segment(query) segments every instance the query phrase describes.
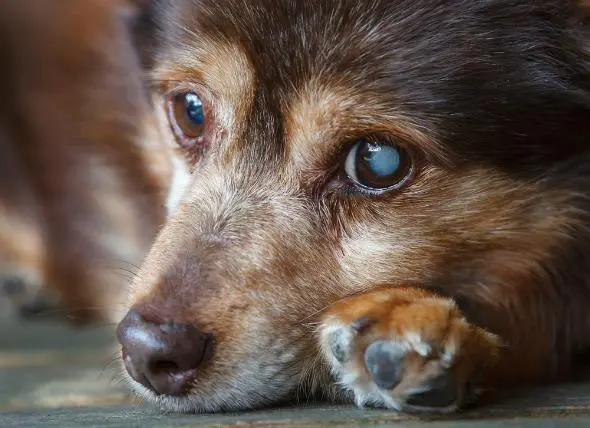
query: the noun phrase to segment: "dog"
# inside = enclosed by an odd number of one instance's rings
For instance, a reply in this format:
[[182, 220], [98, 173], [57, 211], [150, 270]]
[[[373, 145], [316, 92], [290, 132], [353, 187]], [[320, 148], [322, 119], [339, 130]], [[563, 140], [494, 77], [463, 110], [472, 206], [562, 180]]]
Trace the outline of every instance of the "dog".
[[148, 251], [165, 214], [164, 205], [170, 171], [169, 156], [160, 142], [147, 91], [143, 84], [141, 66], [132, 32], [134, 5], [122, 1], [34, 0], [29, 1], [7, 0], [0, 3], [0, 53], [3, 65], [0, 70], [0, 303], [2, 318], [34, 313], [42, 309], [57, 314], [65, 311], [71, 321], [82, 322], [110, 319], [107, 313], [126, 286], [130, 276]]
[[174, 149], [172, 188], [168, 198], [168, 218], [131, 286], [125, 313], [117, 329], [124, 374], [134, 392], [163, 409], [186, 412], [234, 411], [314, 398], [412, 412], [448, 413], [464, 408], [484, 392], [567, 380], [575, 375], [577, 357], [590, 346], [590, 196], [590, 96], [589, 29], [583, 4], [572, 0], [269, 0], [248, 2], [233, 0], [159, 0], [143, 4], [142, 45], [155, 107]]

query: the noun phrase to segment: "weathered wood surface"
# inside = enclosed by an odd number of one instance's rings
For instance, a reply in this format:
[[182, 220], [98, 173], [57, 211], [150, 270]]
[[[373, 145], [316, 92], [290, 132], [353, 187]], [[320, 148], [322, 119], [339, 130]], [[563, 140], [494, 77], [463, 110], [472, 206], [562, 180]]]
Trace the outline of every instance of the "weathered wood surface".
[[0, 325], [0, 427], [77, 427], [81, 426], [176, 427], [207, 425], [220, 426], [232, 425], [277, 426], [381, 426], [390, 425], [413, 427], [503, 427], [590, 427], [590, 382], [581, 381], [577, 383], [523, 392], [514, 392], [508, 397], [448, 419], [425, 420], [377, 410], [360, 410], [352, 407], [314, 406], [275, 409], [237, 414], [211, 415], [177, 415], [161, 413], [145, 405], [133, 402], [118, 378], [114, 361], [115, 349], [112, 345], [112, 331], [107, 328], [69, 331], [59, 324], [36, 323], [27, 325]]

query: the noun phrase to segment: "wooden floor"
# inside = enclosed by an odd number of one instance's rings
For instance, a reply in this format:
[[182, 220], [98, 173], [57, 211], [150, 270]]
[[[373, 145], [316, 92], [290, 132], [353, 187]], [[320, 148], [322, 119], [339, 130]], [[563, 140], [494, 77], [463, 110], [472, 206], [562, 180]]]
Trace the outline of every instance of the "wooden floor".
[[210, 415], [181, 415], [163, 414], [143, 404], [133, 402], [117, 377], [113, 358], [116, 352], [111, 343], [112, 331], [107, 328], [71, 331], [58, 324], [35, 323], [24, 325], [0, 324], [0, 428], [17, 427], [184, 427], [204, 425], [223, 426], [235, 425], [260, 426], [357, 426], [366, 425], [379, 426], [390, 425], [413, 427], [512, 427], [590, 427], [590, 382], [581, 381], [577, 383], [524, 392], [513, 392], [511, 396], [494, 403], [464, 413], [459, 418], [426, 420], [400, 415], [394, 412], [373, 410], [361, 410], [351, 407], [319, 406], [274, 409], [238, 414]]

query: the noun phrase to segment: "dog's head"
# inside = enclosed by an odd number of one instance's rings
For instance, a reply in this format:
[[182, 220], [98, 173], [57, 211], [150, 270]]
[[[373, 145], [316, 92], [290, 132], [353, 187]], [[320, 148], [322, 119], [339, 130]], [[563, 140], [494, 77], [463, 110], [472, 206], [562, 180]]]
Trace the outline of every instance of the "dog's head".
[[339, 299], [376, 286], [398, 284], [437, 287], [449, 294], [494, 306], [507, 305], [529, 292], [531, 276], [556, 248], [560, 248], [579, 221], [571, 199], [575, 180], [563, 180], [589, 150], [590, 82], [583, 42], [586, 31], [573, 1], [372, 0], [296, 1], [174, 0], [154, 4], [157, 29], [150, 40], [153, 86], [177, 152], [175, 185], [169, 200], [170, 217], [133, 285], [129, 303], [130, 311], [118, 331], [124, 346], [123, 356], [135, 391], [166, 408], [197, 411], [254, 407], [316, 391], [328, 392], [328, 374], [318, 356], [314, 326], [321, 311]]

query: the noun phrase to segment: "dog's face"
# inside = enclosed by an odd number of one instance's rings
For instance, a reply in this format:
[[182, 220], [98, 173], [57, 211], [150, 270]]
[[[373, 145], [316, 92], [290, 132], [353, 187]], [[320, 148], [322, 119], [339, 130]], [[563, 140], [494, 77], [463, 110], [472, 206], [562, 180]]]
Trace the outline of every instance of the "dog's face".
[[582, 60], [581, 31], [572, 2], [430, 0], [314, 1], [179, 1], [161, 3], [158, 14], [162, 17], [152, 75], [178, 155], [178, 172], [171, 198], [170, 217], [133, 285], [129, 306], [151, 323], [187, 323], [207, 335], [207, 351], [187, 389], [175, 394], [157, 394], [144, 383], [129, 379], [138, 392], [166, 408], [197, 411], [253, 407], [329, 389], [328, 373], [319, 358], [315, 328], [318, 315], [337, 300], [380, 285], [411, 285], [437, 287], [449, 294], [495, 305], [509, 305], [513, 287], [530, 287], [529, 274], [566, 240], [566, 231], [576, 221], [563, 188], [549, 178], [586, 149], [590, 81]]

